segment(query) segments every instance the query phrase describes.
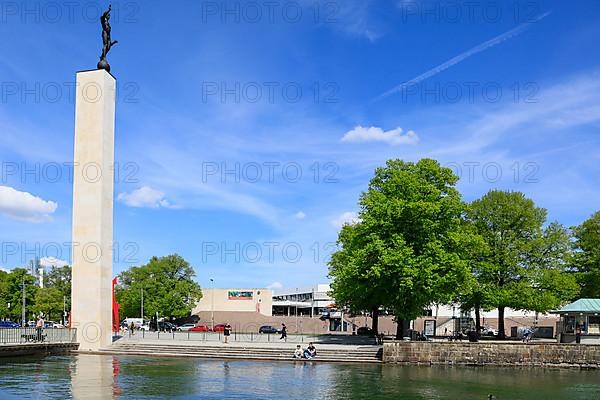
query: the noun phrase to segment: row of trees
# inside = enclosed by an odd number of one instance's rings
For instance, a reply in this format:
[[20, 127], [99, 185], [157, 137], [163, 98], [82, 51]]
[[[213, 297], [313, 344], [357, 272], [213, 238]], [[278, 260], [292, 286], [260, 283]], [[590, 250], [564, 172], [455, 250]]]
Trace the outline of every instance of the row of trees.
[[581, 225], [570, 230], [556, 222], [547, 223], [547, 211], [519, 192], [493, 190], [472, 203], [465, 203], [456, 187], [459, 178], [448, 168], [441, 167], [436, 160], [424, 159], [416, 163], [391, 160], [383, 167], [376, 170], [367, 190], [360, 198], [359, 222], [345, 225], [340, 231], [338, 239], [340, 250], [334, 253], [330, 262], [333, 295], [337, 302], [355, 311], [372, 311], [374, 328], [377, 332], [377, 316], [381, 307], [390, 310], [398, 321], [397, 337], [405, 336], [409, 321], [421, 315], [423, 310], [433, 304], [460, 304], [464, 310], [475, 309], [477, 329], [481, 310], [499, 309], [499, 335], [504, 336], [504, 308], [546, 312], [578, 296], [600, 296], [600, 212]]
[[31, 320], [41, 313], [49, 320], [63, 321], [63, 307], [68, 311], [70, 307], [71, 277], [71, 269], [68, 265], [63, 267], [52, 267], [44, 277], [44, 288], [36, 286], [35, 278], [29, 274], [25, 268], [16, 268], [8, 272], [0, 270], [0, 318], [20, 322], [22, 317], [23, 293], [23, 284], [25, 288], [25, 295], [26, 319]]
[[[171, 255], [164, 257], [154, 257], [145, 265], [133, 267], [119, 274], [115, 294], [117, 301], [120, 305], [120, 317], [137, 317], [141, 315], [142, 291], [144, 298], [144, 315], [153, 316], [158, 312], [160, 316], [181, 317], [189, 316], [193, 308], [202, 296], [201, 287], [193, 280], [195, 272], [188, 262], [178, 255]], [[71, 307], [71, 266], [52, 267], [44, 276], [44, 288], [38, 287], [33, 276], [24, 268], [16, 268], [8, 272], [0, 270], [0, 319], [22, 321], [22, 289], [25, 284], [26, 319], [31, 320], [41, 313], [49, 320], [62, 320], [63, 308], [68, 312]]]
[[202, 296], [202, 291], [198, 283], [194, 281], [195, 274], [194, 270], [187, 261], [179, 255], [175, 254], [163, 257], [152, 257], [146, 265], [132, 267], [118, 275], [118, 284], [115, 289], [116, 300], [120, 305], [120, 314], [123, 318], [128, 317], [140, 317], [142, 312], [142, 295], [143, 297], [143, 316], [154, 316], [158, 313], [161, 317], [166, 316], [175, 318], [188, 317], [195, 306]]

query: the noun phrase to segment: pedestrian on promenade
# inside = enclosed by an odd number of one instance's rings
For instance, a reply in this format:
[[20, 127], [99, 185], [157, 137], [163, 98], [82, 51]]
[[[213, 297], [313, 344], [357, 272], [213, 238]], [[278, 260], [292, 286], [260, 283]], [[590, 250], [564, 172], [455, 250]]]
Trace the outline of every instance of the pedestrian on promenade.
[[130, 336], [133, 336], [134, 334], [135, 325], [132, 321], [129, 327], [130, 331]]
[[231, 333], [231, 329], [232, 329], [228, 322], [224, 326], [224, 343], [226, 344], [228, 343], [228, 339]]
[[40, 342], [43, 340], [42, 336], [44, 324], [44, 320], [42, 315], [40, 314], [36, 323], [36, 337], [38, 342]]
[[287, 328], [285, 324], [283, 323], [282, 322], [281, 336], [280, 340], [283, 340], [287, 342]]

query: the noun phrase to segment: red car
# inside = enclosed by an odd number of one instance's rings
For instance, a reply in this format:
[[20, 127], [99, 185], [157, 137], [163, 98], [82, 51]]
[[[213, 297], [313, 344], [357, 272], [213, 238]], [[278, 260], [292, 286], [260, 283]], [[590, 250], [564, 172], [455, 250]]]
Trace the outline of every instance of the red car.
[[225, 325], [223, 324], [217, 324], [219, 325], [215, 325], [213, 331], [216, 332], [223, 332], [225, 327]]
[[194, 332], [207, 332], [211, 331], [209, 327], [205, 325], [199, 325], [194, 327], [190, 329], [189, 330], [189, 331]]

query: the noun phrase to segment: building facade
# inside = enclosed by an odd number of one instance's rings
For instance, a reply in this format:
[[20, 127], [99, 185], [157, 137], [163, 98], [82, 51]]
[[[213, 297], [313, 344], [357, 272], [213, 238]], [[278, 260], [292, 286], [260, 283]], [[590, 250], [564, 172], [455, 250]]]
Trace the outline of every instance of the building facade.
[[311, 286], [294, 288], [292, 289], [283, 289], [275, 291], [273, 295], [273, 315], [287, 316], [298, 315], [315, 317], [314, 316], [327, 314], [334, 305], [334, 300], [329, 296], [330, 284], [318, 284]]
[[272, 316], [272, 290], [264, 288], [232, 288], [228, 289], [215, 288], [211, 289], [203, 289], [203, 297], [196, 306], [192, 313], [197, 315], [201, 312], [255, 312], [267, 316]]

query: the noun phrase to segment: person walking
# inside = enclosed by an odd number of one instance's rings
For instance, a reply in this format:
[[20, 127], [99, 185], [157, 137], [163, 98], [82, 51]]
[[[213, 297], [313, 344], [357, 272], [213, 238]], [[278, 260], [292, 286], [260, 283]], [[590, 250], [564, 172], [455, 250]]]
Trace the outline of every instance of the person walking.
[[40, 314], [36, 323], [36, 337], [38, 342], [39, 342], [43, 341], [42, 332], [43, 334], [44, 321], [43, 316]]
[[287, 328], [285, 324], [283, 323], [282, 322], [281, 336], [280, 340], [283, 340], [287, 342]]
[[228, 344], [228, 339], [231, 333], [231, 329], [232, 329], [229, 323], [226, 323], [224, 326], [224, 343], [227, 344]]

